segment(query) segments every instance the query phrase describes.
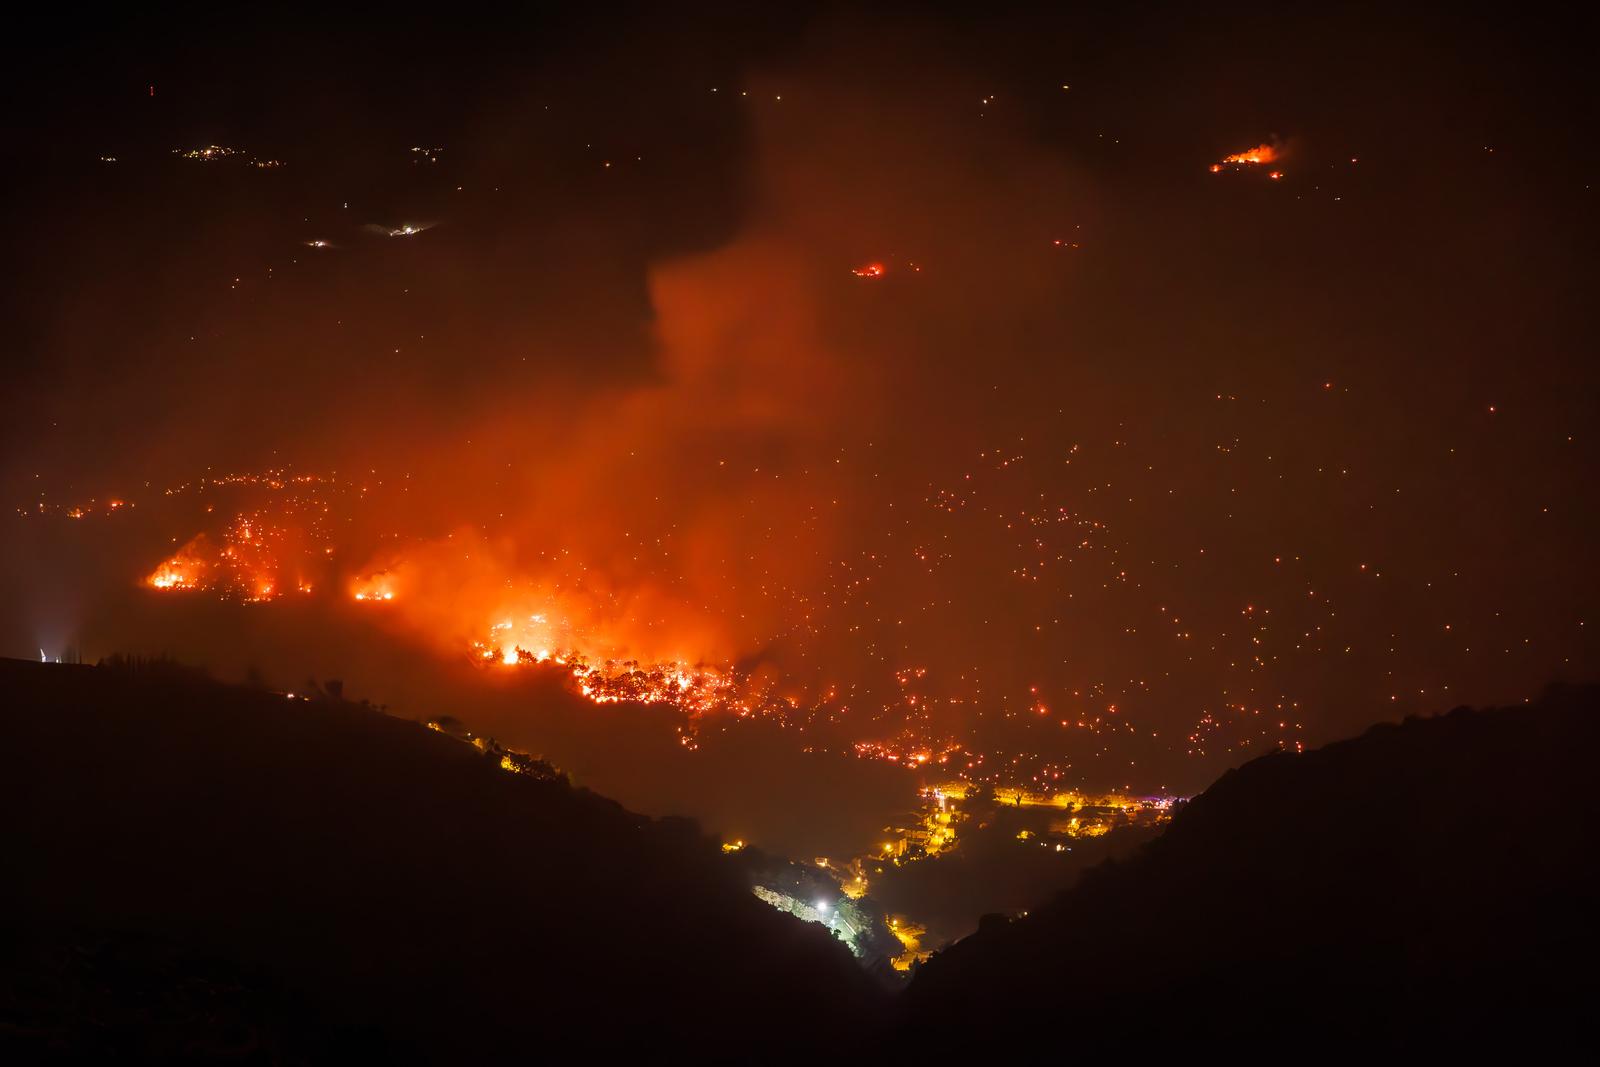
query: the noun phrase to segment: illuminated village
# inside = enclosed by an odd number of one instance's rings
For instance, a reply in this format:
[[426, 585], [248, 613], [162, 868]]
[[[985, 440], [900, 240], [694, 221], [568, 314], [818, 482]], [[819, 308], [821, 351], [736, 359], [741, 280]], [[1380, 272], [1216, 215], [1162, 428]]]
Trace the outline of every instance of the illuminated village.
[[[868, 965], [886, 960], [896, 972], [908, 973], [941, 945], [925, 942], [928, 927], [913, 915], [887, 913], [872, 897], [873, 881], [903, 868], [949, 856], [960, 847], [964, 829], [986, 828], [990, 813], [1002, 807], [1026, 825], [1015, 831], [1015, 847], [1064, 853], [1084, 838], [1101, 838], [1119, 829], [1154, 829], [1169, 820], [1181, 798], [1036, 792], [1020, 789], [991, 788], [955, 782], [920, 790], [920, 806], [902, 820], [883, 828], [883, 844], [845, 861], [819, 857], [808, 863], [785, 861], [763, 863], [752, 868], [755, 894], [773, 907], [826, 927]], [[738, 839], [722, 844], [723, 852], [738, 856], [751, 846]]]
[[[1152, 829], [1168, 821], [1182, 798], [1084, 794], [1075, 792], [1042, 793], [1018, 788], [990, 788], [957, 781], [920, 789], [918, 806], [902, 819], [882, 829], [883, 843], [847, 860], [816, 857], [807, 862], [766, 856], [744, 839], [723, 842], [721, 852], [746, 873], [754, 895], [775, 909], [827, 928], [868, 968], [885, 967], [906, 976], [941, 945], [925, 943], [928, 928], [911, 915], [887, 913], [872, 897], [873, 880], [900, 869], [950, 856], [960, 847], [964, 830], [984, 829], [993, 812], [1003, 809], [1027, 824], [1015, 833], [1015, 847], [1063, 853], [1082, 840], [1103, 837], [1120, 829]], [[543, 758], [506, 747], [492, 738], [475, 735], [454, 718], [428, 720], [425, 726], [471, 745], [505, 771], [549, 781], [565, 780], [565, 774]]]

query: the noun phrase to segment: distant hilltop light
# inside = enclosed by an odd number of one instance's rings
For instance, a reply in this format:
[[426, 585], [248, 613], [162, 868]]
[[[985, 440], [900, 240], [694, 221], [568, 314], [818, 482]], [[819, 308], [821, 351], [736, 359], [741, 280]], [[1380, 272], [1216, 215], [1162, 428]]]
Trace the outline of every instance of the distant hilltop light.
[[399, 224], [381, 223], [368, 223], [363, 226], [367, 232], [380, 236], [392, 238], [404, 238], [414, 236], [433, 227], [436, 223], [430, 222], [415, 223], [411, 221]]
[[220, 160], [238, 158], [244, 165], [263, 170], [281, 168], [285, 163], [280, 159], [255, 157], [239, 149], [226, 146], [211, 144], [188, 149], [173, 149], [171, 153], [185, 160], [203, 162], [215, 162]]
[[182, 149], [174, 149], [173, 153], [185, 159], [206, 162], [212, 161], [238, 154], [238, 150], [230, 147], [215, 145], [208, 145], [186, 150]]

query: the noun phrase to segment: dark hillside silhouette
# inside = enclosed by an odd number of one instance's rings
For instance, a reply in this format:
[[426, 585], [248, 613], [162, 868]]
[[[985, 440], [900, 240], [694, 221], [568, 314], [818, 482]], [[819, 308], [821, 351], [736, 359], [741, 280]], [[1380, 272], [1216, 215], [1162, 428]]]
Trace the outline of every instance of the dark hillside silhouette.
[[688, 821], [644, 819], [567, 783], [535, 760], [501, 766], [503, 754], [339, 698], [325, 684], [311, 700], [215, 683], [163, 661], [99, 668], [0, 661], [0, 828], [8, 855], [0, 901], [0, 1055], [17, 1063], [43, 1057], [304, 1062], [360, 1056], [429, 1061], [557, 1055], [568, 1050], [695, 1048], [704, 1058], [779, 1061], [863, 1047], [905, 1056], [1004, 1055], [1066, 1033], [1077, 1053], [1205, 1046], [1277, 1051], [1546, 1042], [1580, 1032], [1592, 1000], [1595, 796], [1590, 782], [1600, 691], [1555, 689], [1533, 708], [1469, 710], [1387, 726], [1301, 756], [1269, 755], [1228, 774], [1182, 809], [1162, 835], [1129, 858], [1094, 868], [1052, 903], [1013, 923], [999, 916], [921, 967], [900, 1004], [892, 1005], [838, 942], [754, 898], [741, 871]]
[[312, 701], [214, 683], [179, 671], [34, 664], [0, 661], [0, 831], [7, 873], [0, 881], [0, 1058], [231, 1056], [271, 1060], [332, 1059], [337, 1051], [457, 1062], [490, 1052], [532, 1059], [580, 1044], [587, 1048], [694, 1045], [710, 1055], [791, 1054], [850, 1038], [881, 997], [840, 943], [757, 900], [711, 842], [686, 821], [651, 821], [559, 780], [508, 771], [468, 743], [324, 693]]
[[1237, 1041], [1263, 1055], [1278, 1051], [1515, 1041], [1525, 1045], [1583, 1031], [1592, 1010], [1596, 940], [1594, 862], [1597, 804], [1593, 766], [1600, 733], [1600, 690], [1554, 689], [1533, 707], [1469, 711], [1373, 728], [1359, 738], [1300, 755], [1269, 755], [1228, 773], [1180, 812], [1163, 835], [1131, 860], [1096, 868], [1049, 906], [1013, 923], [994, 916], [977, 934], [928, 961], [904, 1000], [900, 1039], [923, 1048], [1020, 1044], [1065, 1025], [1074, 1046], [1130, 1049]]

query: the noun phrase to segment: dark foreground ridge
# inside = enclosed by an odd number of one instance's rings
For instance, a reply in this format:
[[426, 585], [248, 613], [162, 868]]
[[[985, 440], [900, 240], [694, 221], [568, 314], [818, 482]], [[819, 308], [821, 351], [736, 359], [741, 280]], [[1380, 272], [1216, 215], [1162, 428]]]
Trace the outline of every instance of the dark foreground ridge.
[[1592, 783], [1600, 689], [1555, 689], [1534, 707], [1458, 712], [1384, 727], [1302, 756], [1268, 755], [1222, 777], [1135, 857], [1096, 868], [1051, 904], [1014, 923], [998, 917], [926, 964], [894, 1005], [824, 929], [769, 909], [692, 823], [640, 818], [527, 762], [501, 767], [501, 755], [324, 693], [310, 702], [181, 673], [0, 662], [0, 834], [7, 856], [0, 892], [0, 1060], [462, 1061], [628, 1050], [763, 1063], [842, 1055], [984, 1062], [1055, 1044], [1079, 1054], [1226, 1048], [1254, 1058], [1355, 1049], [1549, 1043], [1580, 1037], [1593, 1001], [1596, 794]]
[[710, 840], [682, 820], [650, 821], [562, 781], [509, 772], [470, 745], [358, 704], [327, 698], [309, 702], [164, 671], [142, 672], [0, 661], [0, 833], [6, 853], [0, 913], [0, 1059], [79, 1058], [323, 1061], [356, 1055], [457, 1062], [486, 1054], [530, 1060], [571, 1047], [691, 1046], [712, 1057], [783, 1058], [858, 1038], [867, 1015], [882, 1016], [881, 994], [828, 932], [772, 910], [755, 898]]
[[1096, 868], [1047, 907], [1013, 923], [998, 917], [921, 968], [901, 1005], [900, 1040], [922, 1049], [1021, 1046], [1050, 1033], [1082, 1049], [1229, 1048], [1252, 1056], [1324, 1054], [1330, 1049], [1515, 1043], [1524, 1048], [1586, 1034], [1596, 988], [1596, 742], [1600, 740], [1600, 689], [1553, 689], [1535, 707], [1469, 710], [1373, 728], [1361, 737], [1300, 756], [1273, 754], [1229, 772], [1176, 816], [1164, 834], [1133, 859]]

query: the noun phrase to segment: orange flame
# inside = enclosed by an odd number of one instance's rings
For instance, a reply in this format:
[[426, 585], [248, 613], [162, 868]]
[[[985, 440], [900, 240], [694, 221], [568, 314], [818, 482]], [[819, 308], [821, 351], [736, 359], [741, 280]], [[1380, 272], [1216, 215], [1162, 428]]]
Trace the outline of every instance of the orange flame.
[[388, 571], [382, 571], [357, 578], [352, 583], [351, 592], [356, 601], [380, 602], [394, 601], [395, 597], [393, 578]]
[[1226, 164], [1257, 164], [1273, 162], [1278, 158], [1277, 149], [1272, 145], [1264, 143], [1256, 147], [1225, 157], [1222, 162]]

